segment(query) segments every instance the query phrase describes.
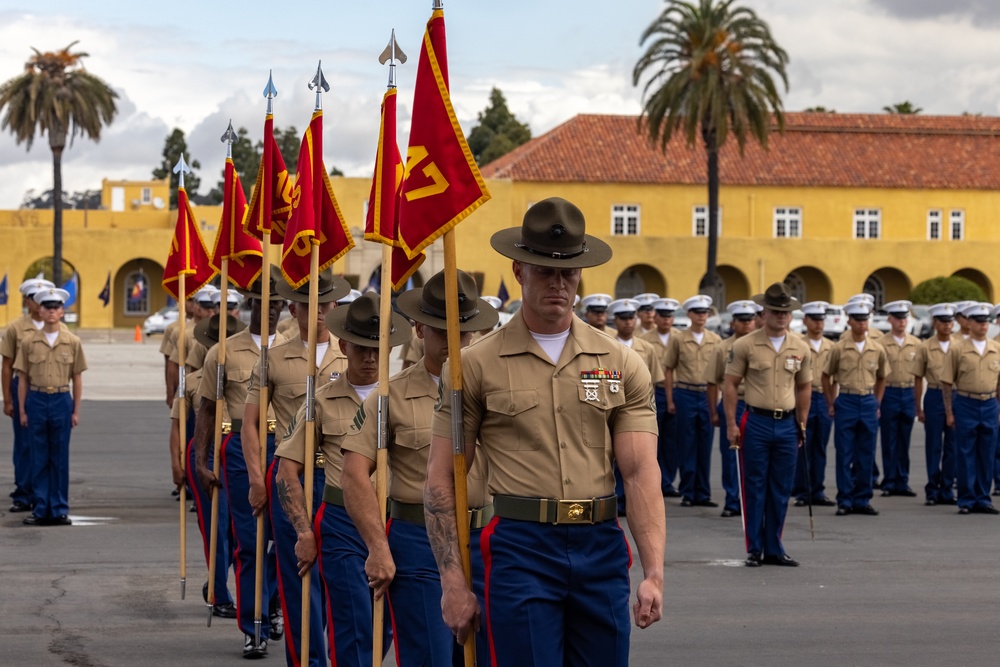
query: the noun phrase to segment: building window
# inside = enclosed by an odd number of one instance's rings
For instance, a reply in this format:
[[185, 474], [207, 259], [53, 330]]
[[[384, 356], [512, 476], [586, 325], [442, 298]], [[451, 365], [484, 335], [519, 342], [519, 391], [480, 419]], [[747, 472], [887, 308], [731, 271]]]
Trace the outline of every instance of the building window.
[[960, 210], [952, 210], [950, 213], [950, 240], [964, 240], [964, 211]]
[[854, 239], [876, 239], [880, 238], [881, 216], [880, 210], [876, 209], [856, 209], [854, 213]]
[[801, 225], [802, 221], [801, 208], [774, 208], [774, 238], [801, 238]]
[[140, 272], [130, 274], [126, 277], [124, 285], [124, 314], [128, 316], [136, 316], [149, 314], [148, 281], [144, 273]]
[[[693, 209], [693, 236], [698, 237], [707, 237], [708, 223], [708, 206], [695, 206]], [[716, 230], [719, 237], [722, 233], [722, 210], [720, 206], [717, 213], [717, 223]]]
[[640, 211], [640, 206], [629, 204], [617, 204], [612, 206], [611, 225], [611, 233], [613, 236], [632, 235], [639, 235]]
[[141, 189], [141, 203], [145, 205], [150, 204], [152, 199], [151, 192], [151, 188], [145, 187]]
[[941, 240], [941, 210], [930, 210], [928, 213], [928, 218], [927, 222], [928, 226], [928, 240]]

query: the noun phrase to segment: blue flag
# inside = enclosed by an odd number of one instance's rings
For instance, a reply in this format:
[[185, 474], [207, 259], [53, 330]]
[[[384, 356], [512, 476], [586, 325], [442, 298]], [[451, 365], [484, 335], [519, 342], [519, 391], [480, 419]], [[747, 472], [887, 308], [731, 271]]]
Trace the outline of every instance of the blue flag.
[[6, 273], [3, 278], [0, 282], [0, 305], [7, 305], [9, 296], [8, 295], [8, 278]]
[[501, 281], [497, 296], [501, 302], [501, 309], [509, 299], [509, 294], [502, 278], [501, 277]]
[[64, 308], [68, 309], [74, 304], [77, 299], [79, 276], [75, 271], [68, 281], [63, 285], [62, 289], [66, 290], [70, 294], [64, 304]]
[[109, 270], [106, 282], [101, 292], [98, 297], [103, 303], [104, 307], [107, 307], [110, 301], [111, 294], [110, 290], [111, 290], [110, 280], [111, 276]]

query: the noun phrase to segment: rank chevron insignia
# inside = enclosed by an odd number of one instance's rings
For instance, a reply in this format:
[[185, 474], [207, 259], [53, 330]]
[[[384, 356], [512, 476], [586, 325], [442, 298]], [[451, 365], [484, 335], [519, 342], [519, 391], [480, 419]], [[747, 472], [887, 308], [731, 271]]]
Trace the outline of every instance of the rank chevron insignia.
[[359, 408], [353, 420], [353, 426], [355, 430], [360, 431], [367, 417], [365, 407], [363, 402], [359, 407]]

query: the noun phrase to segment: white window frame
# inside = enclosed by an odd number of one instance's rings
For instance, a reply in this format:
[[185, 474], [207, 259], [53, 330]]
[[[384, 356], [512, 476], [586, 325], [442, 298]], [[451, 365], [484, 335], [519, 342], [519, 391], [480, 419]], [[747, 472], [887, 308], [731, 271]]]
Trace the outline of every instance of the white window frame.
[[942, 209], [932, 209], [928, 211], [927, 218], [927, 239], [934, 241], [942, 239]]
[[[692, 233], [693, 237], [708, 238], [708, 205], [695, 205], [692, 210]], [[723, 224], [722, 207], [718, 207], [717, 224], [717, 236], [722, 237]], [[699, 222], [702, 226], [701, 234], [699, 232]]]
[[[881, 238], [882, 224], [881, 209], [869, 208], [855, 208], [852, 217], [852, 238], [857, 239], [876, 240]], [[862, 224], [864, 229], [863, 234], [859, 234], [858, 223]], [[872, 233], [873, 223], [874, 223], [875, 234]]]
[[[641, 208], [639, 204], [612, 204], [611, 211], [610, 236], [639, 236], [641, 227]], [[616, 230], [619, 223], [621, 226], [621, 231]]]
[[[964, 240], [965, 217], [964, 216], [964, 210], [960, 209], [954, 209], [950, 211], [948, 225], [948, 239], [955, 241], [959, 241]], [[957, 226], [957, 235], [956, 232], [956, 224]]]
[[143, 187], [141, 190], [141, 203], [145, 205], [151, 204], [152, 199], [152, 195], [151, 188]]
[[[773, 238], [801, 238], [802, 234], [802, 207], [777, 207], [774, 209], [773, 222]], [[791, 233], [793, 224], [795, 227], [795, 233]]]

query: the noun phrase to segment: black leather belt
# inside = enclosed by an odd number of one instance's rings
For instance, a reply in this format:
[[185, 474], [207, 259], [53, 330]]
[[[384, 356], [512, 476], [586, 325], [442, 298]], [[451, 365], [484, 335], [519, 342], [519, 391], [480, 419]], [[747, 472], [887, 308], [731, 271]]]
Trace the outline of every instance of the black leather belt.
[[[224, 436], [232, 432], [240, 432], [242, 429], [242, 419], [235, 419], [230, 422], [223, 422], [222, 427], [222, 432]], [[267, 432], [270, 434], [275, 432], [276, 428], [276, 419], [267, 419]]]
[[[390, 499], [390, 517], [396, 519], [423, 526], [425, 522], [423, 504], [404, 503]], [[494, 508], [492, 504], [480, 508], [470, 509], [468, 513], [471, 531], [485, 527], [494, 516]]]
[[323, 493], [323, 498], [324, 502], [342, 507], [344, 507], [344, 498], [342, 489], [328, 484], [324, 486]]
[[617, 499], [615, 495], [581, 500], [567, 500], [496, 495], [494, 499], [494, 511], [496, 516], [517, 520], [556, 524], [591, 524], [610, 520], [617, 517]]
[[748, 405], [747, 410], [752, 413], [758, 415], [769, 417], [776, 420], [782, 420], [793, 417], [795, 412], [794, 408], [789, 410], [777, 409], [771, 410]]

